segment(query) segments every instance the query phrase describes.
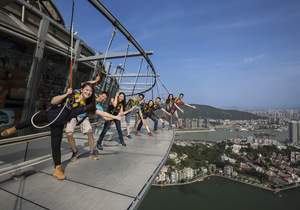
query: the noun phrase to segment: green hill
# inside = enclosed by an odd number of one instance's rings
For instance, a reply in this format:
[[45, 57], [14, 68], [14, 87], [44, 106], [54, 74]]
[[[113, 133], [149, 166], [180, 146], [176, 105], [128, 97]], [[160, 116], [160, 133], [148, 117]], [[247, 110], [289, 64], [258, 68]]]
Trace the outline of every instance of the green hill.
[[257, 119], [261, 119], [265, 118], [254, 114], [253, 114], [246, 112], [234, 110], [229, 110], [221, 109], [206, 105], [201, 105], [193, 104], [198, 108], [195, 110], [185, 106], [181, 107], [184, 111], [184, 113], [178, 112], [181, 119], [182, 118], [199, 118], [216, 119], [220, 119], [239, 120], [246, 120]]

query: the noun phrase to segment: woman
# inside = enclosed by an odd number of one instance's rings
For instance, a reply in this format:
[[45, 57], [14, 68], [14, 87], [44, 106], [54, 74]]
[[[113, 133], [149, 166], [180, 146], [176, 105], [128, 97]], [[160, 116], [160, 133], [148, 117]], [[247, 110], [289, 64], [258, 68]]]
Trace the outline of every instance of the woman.
[[171, 128], [173, 123], [174, 117], [173, 119], [174, 113], [176, 113], [175, 117], [177, 118], [176, 126], [178, 126], [178, 117], [177, 110], [178, 110], [183, 113], [184, 112], [181, 108], [180, 110], [179, 106], [175, 103], [175, 99], [173, 94], [169, 94], [167, 99], [166, 102], [166, 111], [170, 113], [170, 115], [165, 117], [168, 119], [169, 123], [169, 128]]
[[155, 101], [154, 102], [153, 110], [149, 118], [154, 122], [154, 131], [158, 130], [157, 129], [158, 124], [158, 120], [160, 120], [162, 123], [162, 127], [164, 127], [164, 120], [158, 117], [155, 112], [158, 110], [161, 110], [162, 112], [170, 117], [172, 115], [164, 109], [161, 105], [161, 99], [160, 97], [156, 97]]
[[[138, 136], [142, 126], [143, 125], [147, 118], [151, 118], [154, 122], [154, 129], [156, 130], [157, 128], [158, 120], [154, 118], [152, 118], [154, 109], [154, 104], [153, 100], [150, 100], [148, 103], [143, 106], [142, 111], [142, 118], [139, 123], [137, 129], [137, 133], [136, 133]], [[148, 124], [145, 125], [145, 126], [148, 132], [148, 135], [151, 136], [152, 136], [152, 134], [149, 128]]]
[[[71, 148], [72, 152], [72, 156], [70, 160], [73, 161], [77, 160], [79, 156], [78, 150], [76, 146], [75, 140], [73, 134], [76, 126], [80, 124], [81, 131], [82, 133], [87, 135], [88, 139], [88, 143], [90, 148], [90, 157], [93, 161], [98, 159], [97, 155], [98, 155], [96, 148], [95, 150], [94, 138], [93, 134], [94, 134], [88, 115], [85, 113], [73, 118], [67, 123], [65, 131], [67, 135], [68, 142]], [[103, 111], [103, 104], [106, 100], [108, 96], [108, 92], [104, 91], [99, 94], [99, 95], [96, 99], [97, 104], [96, 105], [96, 114], [101, 116], [106, 120], [120, 120], [121, 117], [112, 115]]]
[[182, 93], [180, 93], [178, 97], [174, 98], [174, 112], [172, 113], [175, 117], [176, 119], [176, 123], [177, 127], [179, 127], [178, 118], [179, 118], [178, 113], [178, 111], [176, 110], [178, 110], [183, 113], [184, 112], [183, 110], [179, 108], [179, 106], [183, 106], [183, 105], [193, 109], [196, 109], [196, 107], [192, 105], [188, 104], [183, 101], [184, 94]]
[[[86, 112], [91, 113], [95, 113], [95, 100], [93, 84], [89, 83], [84, 83], [79, 91], [78, 89], [73, 91], [70, 87], [65, 94], [56, 96], [52, 98], [51, 103], [52, 107], [46, 111], [42, 111], [35, 116], [33, 120], [35, 124], [43, 124], [51, 122], [53, 123], [50, 125], [51, 139], [51, 143], [52, 155], [54, 163], [55, 168], [53, 176], [59, 180], [65, 179], [64, 171], [61, 166], [61, 144], [63, 133], [64, 126], [69, 120], [78, 115]], [[28, 120], [19, 123], [15, 126], [11, 128], [5, 129], [1, 134], [1, 136], [6, 137], [13, 134], [19, 129], [20, 129], [32, 126], [29, 118]], [[96, 112], [100, 115], [106, 116], [106, 114], [102, 112]]]
[[126, 106], [126, 111], [124, 112], [126, 125], [127, 135], [126, 137], [129, 139], [131, 139], [132, 138], [130, 134], [131, 132], [131, 128], [130, 123], [132, 115], [132, 113], [136, 108], [137, 110], [138, 102], [138, 101], [133, 98], [130, 98], [127, 103]]
[[[115, 98], [111, 100], [111, 104], [108, 107], [107, 112], [115, 116], [119, 116], [118, 115], [122, 116], [124, 115], [124, 111], [126, 104], [126, 97], [124, 92], [118, 92], [115, 97]], [[102, 143], [105, 135], [110, 128], [112, 121], [110, 121], [106, 120], [102, 131], [97, 142], [97, 147], [99, 150], [103, 150]], [[118, 120], [113, 120], [115, 124], [119, 136], [119, 140], [122, 145], [122, 146], [126, 146], [125, 141], [124, 143], [123, 135], [121, 127], [121, 122]]]

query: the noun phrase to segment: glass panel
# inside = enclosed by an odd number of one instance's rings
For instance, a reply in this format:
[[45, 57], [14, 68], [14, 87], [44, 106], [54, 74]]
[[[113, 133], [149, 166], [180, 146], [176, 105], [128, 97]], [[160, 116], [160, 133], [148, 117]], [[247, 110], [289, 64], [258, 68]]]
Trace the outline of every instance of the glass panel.
[[26, 89], [30, 68], [32, 61], [33, 50], [33, 46], [18, 43], [13, 40], [6, 38], [2, 35], [0, 35], [0, 131], [4, 128], [12, 125], [16, 122], [20, 120], [22, 114], [24, 103]]

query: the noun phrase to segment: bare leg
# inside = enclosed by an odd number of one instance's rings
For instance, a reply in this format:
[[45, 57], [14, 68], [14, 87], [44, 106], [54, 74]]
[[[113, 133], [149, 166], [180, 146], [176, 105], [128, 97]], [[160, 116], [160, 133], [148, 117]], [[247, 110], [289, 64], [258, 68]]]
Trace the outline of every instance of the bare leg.
[[141, 111], [139, 111], [139, 114], [138, 112], [140, 119], [141, 119], [143, 124], [149, 134], [151, 131], [150, 130], [147, 122], [146, 119], [143, 118], [143, 115]]
[[179, 124], [178, 120], [179, 118], [177, 109], [174, 114], [175, 114], [176, 122], [175, 121], [176, 128], [179, 128]]
[[148, 133], [152, 132], [151, 131], [149, 127], [148, 123], [146, 119], [142, 119], [143, 124], [145, 127]]
[[73, 133], [67, 133], [67, 136], [68, 142], [70, 146], [73, 153], [76, 153], [77, 151], [77, 150], [75, 142], [73, 135]]
[[127, 130], [127, 136], [129, 136], [131, 132], [131, 127], [129, 123], [127, 123], [127, 128], [126, 126]]
[[96, 148], [95, 148], [96, 146], [94, 142], [94, 138], [93, 133], [94, 132], [90, 131], [87, 133], [88, 137], [88, 142], [90, 149], [90, 158], [93, 160], [98, 160], [98, 154]]
[[94, 140], [93, 132], [88, 132], [87, 134], [88, 138], [88, 142], [90, 149], [91, 152], [94, 151], [95, 147]]

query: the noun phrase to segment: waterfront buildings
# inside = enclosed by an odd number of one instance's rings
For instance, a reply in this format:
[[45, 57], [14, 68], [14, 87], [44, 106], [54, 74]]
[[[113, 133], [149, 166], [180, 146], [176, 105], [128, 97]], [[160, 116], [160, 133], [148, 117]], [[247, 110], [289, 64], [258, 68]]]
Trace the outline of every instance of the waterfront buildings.
[[234, 171], [232, 166], [230, 165], [226, 165], [224, 168], [224, 175], [228, 176], [232, 176]]
[[290, 121], [289, 124], [289, 141], [294, 144], [299, 144], [300, 142], [300, 121]]

